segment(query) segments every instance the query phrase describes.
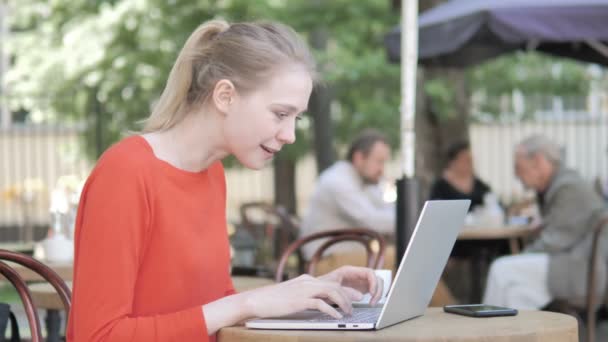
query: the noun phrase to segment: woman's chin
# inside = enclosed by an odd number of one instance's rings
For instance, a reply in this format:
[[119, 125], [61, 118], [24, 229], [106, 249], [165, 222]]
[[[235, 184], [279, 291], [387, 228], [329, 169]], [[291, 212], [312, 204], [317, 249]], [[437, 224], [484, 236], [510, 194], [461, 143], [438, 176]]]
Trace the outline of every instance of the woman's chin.
[[271, 159], [265, 159], [267, 160], [262, 159], [250, 158], [243, 160], [244, 159], [239, 159], [237, 158], [242, 165], [249, 169], [255, 170], [259, 170], [264, 168], [265, 167], [270, 163]]

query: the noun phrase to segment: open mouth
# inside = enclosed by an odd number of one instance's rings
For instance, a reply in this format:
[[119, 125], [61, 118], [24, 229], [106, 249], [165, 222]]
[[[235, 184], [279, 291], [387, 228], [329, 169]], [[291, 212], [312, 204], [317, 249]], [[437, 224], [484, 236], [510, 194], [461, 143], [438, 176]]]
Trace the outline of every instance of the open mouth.
[[279, 151], [265, 146], [264, 145], [260, 145], [263, 150], [270, 154], [274, 154], [278, 152]]

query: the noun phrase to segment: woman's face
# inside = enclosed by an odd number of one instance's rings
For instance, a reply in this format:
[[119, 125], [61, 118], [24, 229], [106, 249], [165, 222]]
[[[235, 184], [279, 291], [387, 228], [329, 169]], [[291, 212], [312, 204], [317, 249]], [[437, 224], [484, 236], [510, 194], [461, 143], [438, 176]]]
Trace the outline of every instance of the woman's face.
[[290, 68], [281, 69], [266, 82], [259, 85], [258, 89], [241, 95], [237, 93], [226, 114], [223, 127], [224, 135], [228, 150], [232, 154], [245, 166], [252, 169], [261, 169], [286, 144], [291, 144], [295, 142], [295, 127], [297, 119], [306, 110], [313, 85], [309, 72], [302, 67], [294, 66]]
[[474, 170], [473, 169], [473, 164], [472, 155], [470, 149], [465, 149], [458, 153], [457, 157], [452, 161], [450, 167], [462, 174], [473, 174]]

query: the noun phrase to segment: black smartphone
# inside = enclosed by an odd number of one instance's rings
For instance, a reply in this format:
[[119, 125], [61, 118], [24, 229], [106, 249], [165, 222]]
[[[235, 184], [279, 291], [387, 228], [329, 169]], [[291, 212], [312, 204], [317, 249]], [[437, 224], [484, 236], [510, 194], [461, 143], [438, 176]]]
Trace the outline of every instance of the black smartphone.
[[517, 315], [518, 311], [515, 309], [504, 307], [490, 305], [480, 304], [468, 304], [464, 305], [448, 305], [444, 306], [444, 311], [450, 313], [458, 314], [473, 317], [485, 317], [508, 316], [512, 316]]

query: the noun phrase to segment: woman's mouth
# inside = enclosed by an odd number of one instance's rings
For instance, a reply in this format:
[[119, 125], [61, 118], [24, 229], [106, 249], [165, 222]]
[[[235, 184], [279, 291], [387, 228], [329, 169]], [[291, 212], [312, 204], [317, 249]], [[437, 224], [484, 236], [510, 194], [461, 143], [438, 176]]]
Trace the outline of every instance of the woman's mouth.
[[270, 157], [275, 156], [273, 155], [279, 151], [278, 149], [274, 149], [263, 145], [260, 145], [261, 147], [268, 155]]

